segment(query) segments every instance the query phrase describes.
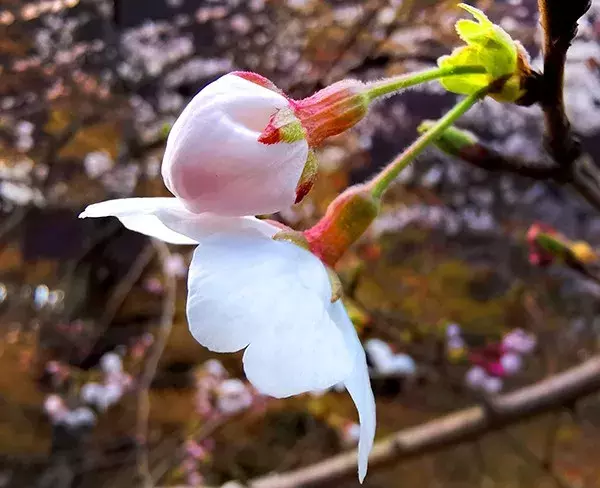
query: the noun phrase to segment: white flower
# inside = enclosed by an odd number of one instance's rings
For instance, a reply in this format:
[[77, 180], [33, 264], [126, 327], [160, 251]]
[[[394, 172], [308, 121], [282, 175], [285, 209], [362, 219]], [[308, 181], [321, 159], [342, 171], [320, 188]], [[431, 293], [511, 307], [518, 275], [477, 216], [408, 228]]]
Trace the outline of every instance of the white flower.
[[245, 349], [243, 360], [246, 376], [259, 392], [280, 398], [330, 387], [341, 382], [348, 390], [358, 410], [361, 429], [359, 445], [359, 479], [364, 478], [375, 431], [375, 403], [369, 380], [365, 354], [356, 332], [341, 301], [331, 302], [332, 292], [326, 268], [316, 256], [292, 243], [271, 239], [280, 229], [266, 222], [250, 217], [220, 217], [213, 214], [196, 214], [187, 210], [179, 200], [160, 198], [111, 200], [88, 207], [81, 217], [117, 216], [128, 228], [171, 242], [198, 244], [191, 263], [188, 278], [187, 313], [191, 334], [203, 345], [215, 352], [233, 352]]
[[239, 379], [226, 379], [216, 387], [217, 399], [217, 406], [220, 411], [225, 414], [234, 414], [243, 410], [251, 406], [253, 399], [252, 394], [248, 387]]
[[57, 423], [62, 421], [68, 413], [68, 409], [65, 404], [64, 400], [59, 396], [55, 394], [52, 394], [47, 396], [44, 402], [44, 410], [53, 423]]
[[514, 329], [503, 337], [502, 344], [507, 350], [521, 354], [530, 354], [535, 348], [537, 343], [536, 336], [529, 334], [521, 329]]
[[206, 373], [213, 377], [217, 379], [224, 379], [228, 376], [228, 372], [220, 361], [216, 359], [210, 359], [203, 363], [203, 368]]
[[465, 380], [468, 386], [474, 389], [479, 388], [487, 378], [487, 374], [483, 368], [479, 366], [474, 366], [468, 370], [465, 377]]
[[94, 425], [97, 421], [96, 416], [92, 410], [86, 407], [79, 407], [69, 412], [64, 416], [63, 422], [69, 426], [75, 428], [86, 425], [89, 426]]
[[496, 394], [501, 390], [503, 386], [503, 382], [501, 378], [494, 376], [486, 376], [483, 381], [481, 387], [486, 393], [491, 394]]
[[296, 188], [308, 157], [308, 144], [306, 140], [288, 143], [265, 144], [257, 141], [268, 124], [272, 115], [290, 104], [285, 96], [271, 89], [243, 78], [235, 74], [227, 74], [210, 84], [198, 93], [187, 106], [175, 123], [168, 137], [162, 168], [164, 182], [171, 192], [181, 199], [186, 207], [193, 212], [211, 212], [222, 215], [240, 216], [272, 213], [291, 206], [296, 198]]
[[519, 354], [509, 352], [502, 355], [500, 359], [500, 364], [501, 362], [502, 367], [507, 374], [512, 375], [518, 372], [521, 368], [522, 364], [522, 360]]
[[80, 397], [83, 402], [87, 404], [93, 405], [97, 405], [101, 403], [101, 399], [104, 392], [104, 388], [101, 384], [93, 382], [88, 382], [83, 385], [80, 390]]
[[414, 360], [409, 356], [405, 354], [395, 354], [387, 343], [379, 339], [371, 339], [366, 342], [365, 348], [376, 372], [383, 374], [393, 374], [410, 376], [416, 373], [416, 366]]
[[454, 323], [452, 323], [446, 326], [446, 334], [447, 338], [460, 337], [462, 332], [461, 328], [458, 324]]
[[102, 371], [106, 374], [114, 374], [121, 373], [123, 368], [122, 361], [121, 357], [115, 353], [110, 352], [104, 354], [100, 359], [100, 364]]
[[106, 173], [111, 169], [114, 164], [109, 154], [105, 151], [94, 151], [86, 155], [84, 159], [84, 166], [87, 176], [92, 179], [97, 178]]

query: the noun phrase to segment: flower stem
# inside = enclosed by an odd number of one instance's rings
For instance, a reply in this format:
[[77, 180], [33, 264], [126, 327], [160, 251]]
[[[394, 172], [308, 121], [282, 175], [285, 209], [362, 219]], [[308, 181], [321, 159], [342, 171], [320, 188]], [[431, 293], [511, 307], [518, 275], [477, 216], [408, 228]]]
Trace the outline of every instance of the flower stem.
[[472, 74], [485, 73], [485, 68], [481, 66], [451, 66], [453, 67], [436, 68], [409, 74], [399, 76], [367, 84], [365, 93], [371, 102], [379, 97], [394, 93], [400, 90], [430, 81], [449, 76]]
[[471, 108], [476, 102], [484, 97], [492, 87], [488, 86], [468, 96], [455, 105], [446, 115], [437, 121], [434, 125], [407, 148], [395, 159], [391, 162], [367, 185], [371, 193], [374, 198], [381, 198], [389, 186], [402, 170], [406, 168], [427, 146], [435, 140], [461, 116]]

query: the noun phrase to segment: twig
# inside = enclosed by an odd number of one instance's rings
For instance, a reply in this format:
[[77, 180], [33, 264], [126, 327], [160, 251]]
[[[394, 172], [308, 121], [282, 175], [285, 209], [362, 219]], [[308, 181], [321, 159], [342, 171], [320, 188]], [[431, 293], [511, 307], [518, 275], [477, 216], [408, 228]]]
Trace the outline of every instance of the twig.
[[593, 206], [596, 210], [600, 210], [600, 170], [589, 156], [585, 154], [579, 154], [576, 160], [572, 161], [570, 166], [561, 165], [554, 161], [541, 163], [524, 160], [516, 157], [506, 156], [480, 142], [476, 142], [463, 147], [456, 153], [459, 158], [475, 166], [491, 172], [511, 173], [541, 181], [553, 181], [559, 184], [570, 186]]
[[123, 278], [116, 286], [107, 302], [103, 313], [99, 321], [100, 329], [103, 330], [107, 328], [113, 320], [124, 301], [131, 290], [153, 258], [155, 251], [152, 246], [147, 246], [138, 256]]
[[[596, 356], [584, 363], [557, 375], [516, 391], [490, 400], [490, 406], [474, 406], [415, 427], [400, 431], [376, 443], [370, 457], [370, 468], [386, 465], [427, 453], [431, 453], [460, 443], [477, 439], [486, 434], [520, 422], [542, 413], [559, 410], [565, 406], [572, 405], [578, 400], [600, 390], [600, 356]], [[356, 450], [335, 456], [316, 464], [307, 467], [281, 474], [273, 474], [258, 478], [248, 483], [249, 488], [294, 488], [321, 485], [330, 485], [332, 481], [356, 475]]]
[[552, 418], [550, 428], [546, 440], [543, 457], [542, 461], [544, 465], [551, 469], [554, 462], [554, 458], [555, 448], [561, 423], [561, 413], [557, 412]]
[[512, 448], [512, 449], [528, 462], [536, 466], [539, 471], [550, 476], [555, 483], [560, 488], [573, 488], [569, 483], [552, 470], [552, 466], [547, 464], [541, 460], [524, 444], [520, 442], [517, 438], [507, 431], [503, 431], [507, 442]]
[[[149, 467], [147, 444], [147, 432], [150, 407], [149, 396], [149, 389], [156, 372], [157, 367], [167, 342], [172, 326], [175, 312], [177, 285], [174, 275], [164, 272], [165, 289], [162, 314], [159, 327], [154, 344], [144, 369], [139, 379], [139, 390], [136, 427], [136, 435], [138, 444], [137, 455], [137, 467], [143, 488], [152, 488], [154, 483]], [[157, 253], [163, 269], [167, 269], [165, 265], [170, 255], [169, 247], [161, 241], [153, 239], [152, 244]]]
[[2, 225], [0, 228], [0, 245], [5, 238], [24, 221], [25, 217], [26, 217], [30, 207], [20, 207], [9, 215], [2, 223]]

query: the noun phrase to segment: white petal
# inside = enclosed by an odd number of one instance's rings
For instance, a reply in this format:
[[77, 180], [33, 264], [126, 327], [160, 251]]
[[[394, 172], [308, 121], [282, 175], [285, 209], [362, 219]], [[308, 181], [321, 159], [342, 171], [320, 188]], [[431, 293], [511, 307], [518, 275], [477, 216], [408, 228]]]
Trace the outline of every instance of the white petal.
[[252, 215], [272, 213], [291, 206], [295, 199], [295, 189], [305, 164], [308, 153], [308, 143], [303, 140], [291, 144], [283, 143], [267, 145], [258, 142], [258, 138], [267, 125], [271, 116], [279, 109], [288, 105], [287, 99], [279, 94], [235, 75], [229, 74], [213, 82], [196, 95], [179, 117], [169, 135], [161, 172], [166, 185], [193, 212], [211, 212], [223, 215]]
[[330, 303], [331, 290], [325, 268], [315, 256], [291, 243], [276, 241], [256, 232], [234, 233], [220, 233], [201, 241], [194, 254], [188, 280], [188, 318], [192, 335], [202, 344], [214, 351], [225, 352], [236, 351], [248, 346], [244, 356], [244, 366], [248, 378], [260, 392], [274, 396], [282, 397], [331, 386], [347, 377], [352, 366], [351, 359], [342, 335], [326, 313]]
[[342, 332], [349, 348], [353, 353], [354, 366], [350, 375], [344, 380], [344, 384], [349, 392], [358, 411], [360, 423], [360, 434], [358, 450], [358, 468], [359, 480], [362, 484], [367, 472], [369, 454], [373, 446], [376, 426], [376, 417], [374, 396], [371, 388], [365, 354], [355, 329], [342, 303], [339, 299], [330, 307], [330, 315]]
[[252, 217], [229, 218], [217, 216], [212, 214], [195, 214], [186, 209], [177, 198], [131, 198], [106, 201], [88, 206], [79, 218], [116, 216], [128, 229], [175, 244], [196, 244], [199, 240], [207, 237], [216, 232], [222, 232], [231, 229], [253, 229], [266, 235], [272, 236], [277, 230], [270, 225]]

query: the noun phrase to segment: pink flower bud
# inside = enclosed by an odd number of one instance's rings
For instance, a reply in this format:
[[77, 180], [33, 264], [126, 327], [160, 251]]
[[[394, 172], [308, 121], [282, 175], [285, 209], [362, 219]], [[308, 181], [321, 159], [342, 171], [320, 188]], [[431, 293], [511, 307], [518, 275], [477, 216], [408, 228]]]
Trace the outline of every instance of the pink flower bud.
[[529, 262], [533, 265], [542, 267], [547, 266], [553, 262], [555, 258], [555, 256], [539, 244], [537, 240], [538, 236], [542, 233], [550, 235], [556, 235], [557, 233], [553, 228], [545, 224], [539, 222], [532, 225], [527, 232], [526, 239], [529, 246]]
[[497, 362], [488, 363], [485, 367], [488, 373], [494, 376], [501, 377], [505, 376], [506, 372], [501, 362], [499, 361]]
[[218, 79], [200, 91], [188, 105], [175, 123], [169, 135], [162, 166], [162, 175], [166, 185], [184, 204], [192, 213], [210, 212], [222, 215], [251, 215], [272, 213], [291, 206], [296, 199], [296, 188], [308, 157], [308, 143], [303, 137], [288, 143], [264, 144], [258, 141], [274, 114], [289, 107], [291, 103], [267, 79], [252, 73], [230, 73]]

